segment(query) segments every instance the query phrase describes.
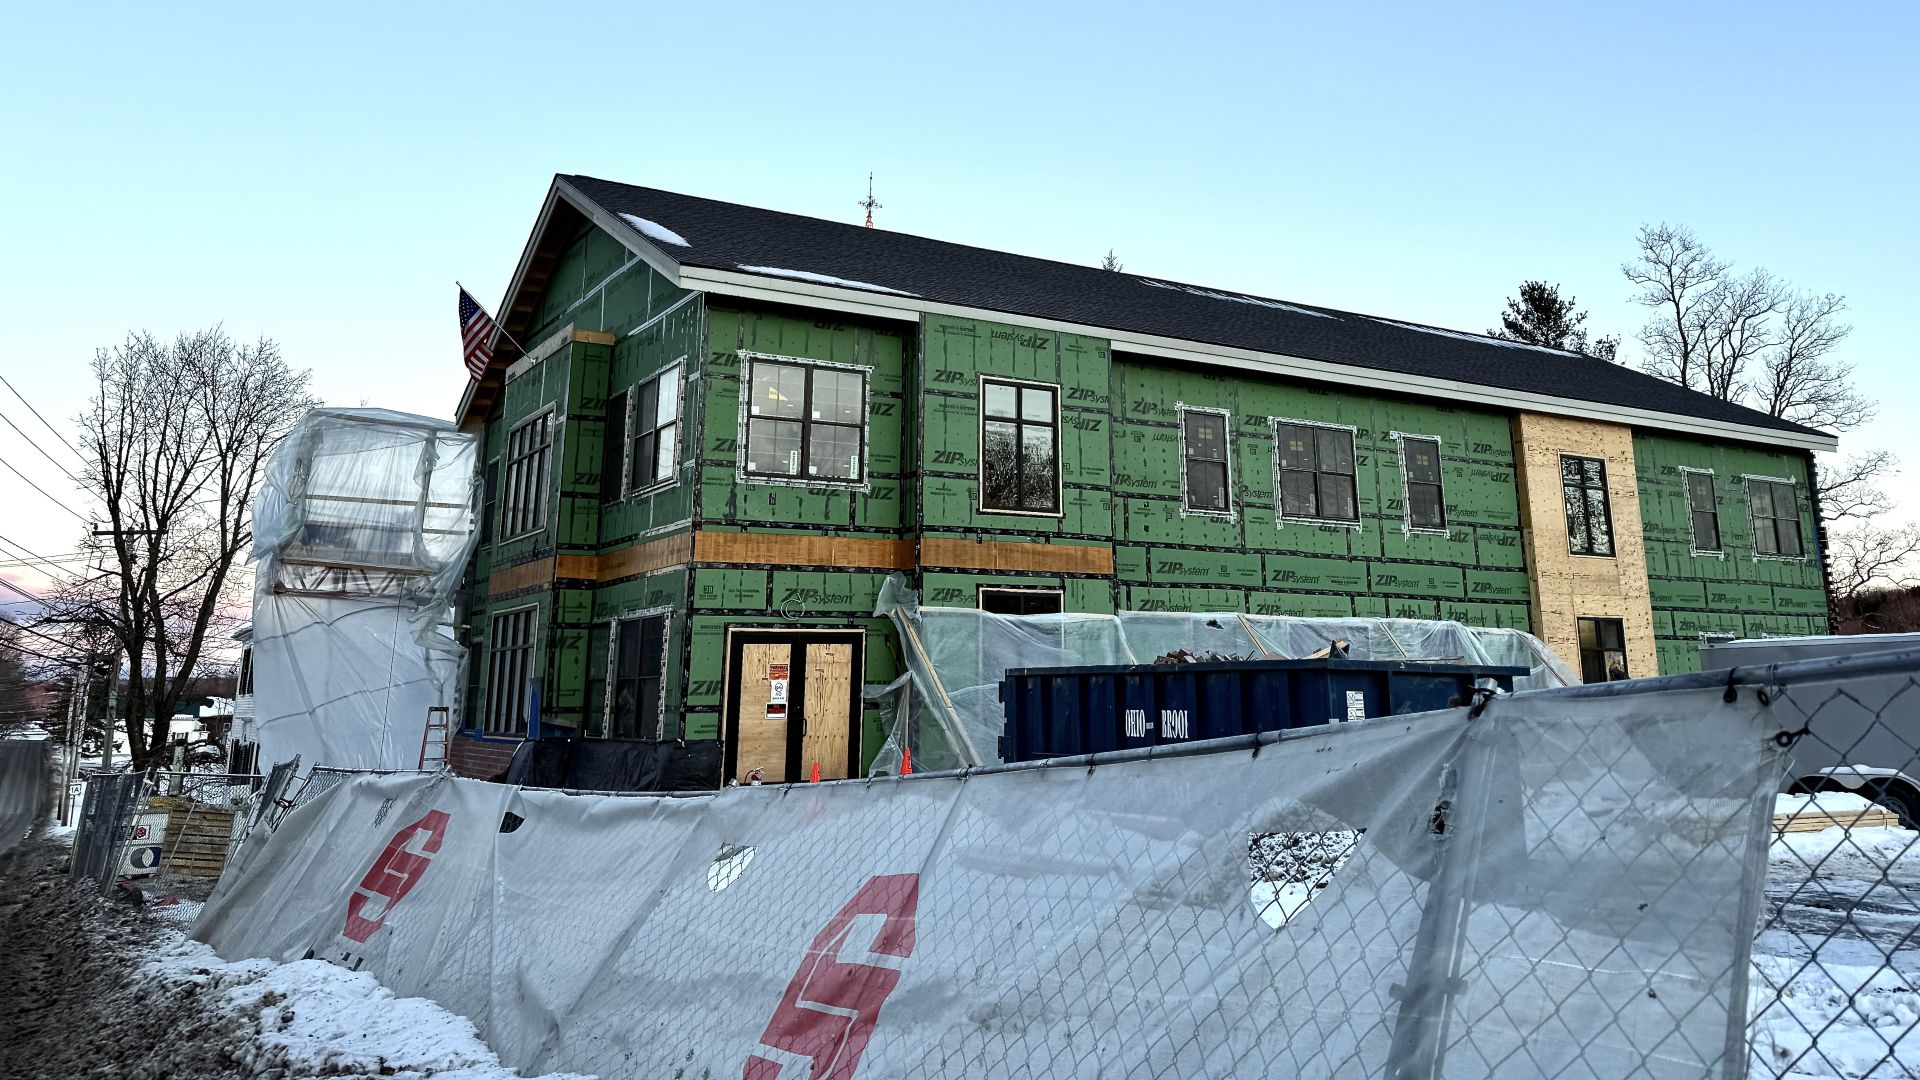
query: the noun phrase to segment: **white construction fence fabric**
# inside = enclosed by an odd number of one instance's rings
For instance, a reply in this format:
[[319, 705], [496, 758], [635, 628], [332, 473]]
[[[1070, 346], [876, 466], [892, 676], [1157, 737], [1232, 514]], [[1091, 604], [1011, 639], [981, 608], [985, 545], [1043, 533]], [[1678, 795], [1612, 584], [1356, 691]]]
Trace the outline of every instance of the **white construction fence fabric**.
[[193, 931], [224, 957], [321, 958], [374, 974], [399, 994], [428, 996], [473, 1019], [504, 1062], [532, 1072], [567, 1068], [611, 1078], [714, 1077], [777, 1080], [871, 1077], [1697, 1077], [1741, 1074], [1748, 963], [1781, 748], [1782, 720], [1749, 689], [1730, 703], [1718, 687], [1611, 697], [1580, 692], [1499, 697], [1475, 717], [1463, 709], [1077, 763], [724, 791], [695, 797], [569, 795], [439, 777], [356, 776], [253, 837]]
[[1302, 658], [1319, 654], [1338, 643], [1352, 659], [1417, 660], [1523, 667], [1530, 673], [1515, 680], [1516, 691], [1577, 685], [1579, 678], [1536, 637], [1519, 630], [1471, 627], [1449, 621], [1359, 618], [1314, 618], [1241, 614], [1122, 611], [1116, 614], [999, 615], [968, 608], [922, 607], [902, 576], [887, 580], [876, 603], [876, 615], [891, 618], [898, 630], [909, 675], [869, 693], [888, 712], [887, 737], [870, 770], [875, 776], [901, 773], [904, 750], [910, 751], [914, 770], [931, 771], [996, 764], [1006, 716], [998, 696], [1003, 678], [1012, 669], [1098, 665], [1148, 664], [1172, 652], [1240, 659]]
[[298, 756], [309, 765], [372, 769], [414, 768], [419, 763], [428, 707], [451, 705], [465, 653], [451, 635], [451, 600], [474, 540], [476, 437], [439, 420], [382, 410], [316, 408], [303, 417], [273, 456], [254, 508], [256, 579], [253, 630], [254, 690], [252, 728], [238, 733], [260, 743], [260, 761], [271, 765]]
[[46, 813], [49, 781], [47, 752], [49, 744], [45, 739], [0, 739], [0, 854], [4, 854], [19, 844]]

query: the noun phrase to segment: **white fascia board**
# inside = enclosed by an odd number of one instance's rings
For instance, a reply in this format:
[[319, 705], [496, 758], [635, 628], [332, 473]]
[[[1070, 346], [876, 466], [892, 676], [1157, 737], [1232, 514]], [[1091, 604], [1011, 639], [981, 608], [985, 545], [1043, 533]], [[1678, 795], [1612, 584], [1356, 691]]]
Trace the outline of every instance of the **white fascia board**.
[[924, 312], [1103, 338], [1124, 351], [1192, 363], [1264, 372], [1289, 378], [1371, 388], [1424, 398], [1573, 417], [1814, 451], [1836, 450], [1838, 439], [1602, 403], [1561, 398], [1456, 381], [1216, 345], [880, 293], [697, 267], [684, 267], [679, 285], [722, 295], [825, 308], [873, 317], [917, 321]]

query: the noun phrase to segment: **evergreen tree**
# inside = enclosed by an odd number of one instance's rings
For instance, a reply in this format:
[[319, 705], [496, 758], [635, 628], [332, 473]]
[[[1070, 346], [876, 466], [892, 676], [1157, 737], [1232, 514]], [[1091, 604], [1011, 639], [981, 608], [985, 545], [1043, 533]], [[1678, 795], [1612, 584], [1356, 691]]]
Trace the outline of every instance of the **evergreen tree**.
[[1612, 362], [1617, 357], [1618, 337], [1606, 336], [1591, 342], [1584, 325], [1587, 315], [1577, 310], [1575, 297], [1560, 298], [1558, 286], [1539, 281], [1525, 281], [1520, 288], [1518, 297], [1508, 299], [1501, 327], [1488, 331], [1491, 336], [1545, 347], [1572, 351], [1594, 356]]

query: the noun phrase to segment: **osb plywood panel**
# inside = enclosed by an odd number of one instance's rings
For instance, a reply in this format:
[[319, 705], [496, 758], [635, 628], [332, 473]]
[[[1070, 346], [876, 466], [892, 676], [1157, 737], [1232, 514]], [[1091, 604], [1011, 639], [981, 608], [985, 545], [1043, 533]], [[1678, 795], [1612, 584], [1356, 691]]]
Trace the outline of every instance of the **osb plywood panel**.
[[[1520, 487], [1522, 528], [1532, 588], [1533, 631], [1577, 672], [1579, 668], [1577, 621], [1581, 616], [1622, 619], [1631, 674], [1638, 676], [1658, 674], [1655, 634], [1648, 586], [1632, 433], [1629, 428], [1607, 423], [1521, 412], [1513, 418], [1517, 481]], [[1569, 549], [1560, 467], [1561, 454], [1601, 458], [1605, 462], [1615, 553], [1612, 558], [1572, 555]]]
[[853, 648], [849, 643], [809, 644], [806, 649], [804, 731], [802, 745], [802, 769], [808, 773], [817, 763], [822, 780], [847, 778], [850, 735], [850, 719]]
[[889, 569], [908, 569], [914, 565], [912, 541], [869, 537], [718, 532], [703, 530], [693, 536], [693, 561], [709, 564], [729, 564], [862, 567]]
[[684, 534], [661, 538], [599, 556], [596, 575], [593, 580], [606, 581], [635, 576], [690, 563], [693, 553], [693, 534]]
[[1114, 555], [1111, 545], [1079, 545], [967, 540], [929, 537], [922, 541], [921, 562], [924, 566], [989, 570], [1012, 570], [1111, 575], [1114, 571]]
[[791, 660], [791, 646], [785, 643], [749, 644], [742, 646], [736, 779], [744, 782], [757, 767], [764, 782], [773, 783], [785, 781], [789, 716], [767, 717], [772, 684], [766, 675], [770, 665], [789, 665]]
[[488, 579], [488, 591], [491, 598], [550, 583], [554, 579], [555, 559], [550, 556], [494, 571]]

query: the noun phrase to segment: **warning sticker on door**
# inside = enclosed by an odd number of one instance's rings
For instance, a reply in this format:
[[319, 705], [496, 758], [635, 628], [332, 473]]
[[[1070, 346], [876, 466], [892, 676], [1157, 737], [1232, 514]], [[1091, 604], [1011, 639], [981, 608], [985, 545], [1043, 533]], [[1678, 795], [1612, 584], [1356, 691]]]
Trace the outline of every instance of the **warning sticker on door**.
[[790, 665], [785, 663], [768, 664], [767, 680], [783, 682], [789, 678], [790, 670]]
[[1345, 721], [1357, 721], [1366, 719], [1365, 696], [1363, 691], [1350, 690], [1345, 692], [1346, 706]]

